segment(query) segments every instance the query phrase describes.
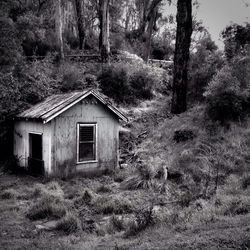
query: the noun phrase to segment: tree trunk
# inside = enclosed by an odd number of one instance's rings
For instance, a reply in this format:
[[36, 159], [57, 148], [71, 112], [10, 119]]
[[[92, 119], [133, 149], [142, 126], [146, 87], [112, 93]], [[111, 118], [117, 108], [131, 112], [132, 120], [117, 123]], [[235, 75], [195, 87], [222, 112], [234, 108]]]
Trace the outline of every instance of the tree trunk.
[[59, 47], [59, 51], [60, 59], [63, 60], [64, 60], [64, 56], [63, 41], [63, 35], [62, 37], [63, 29], [63, 19], [62, 21], [63, 16], [62, 11], [61, 0], [58, 0], [54, 3], [56, 4], [55, 19], [56, 34], [57, 40], [57, 44]]
[[99, 13], [100, 27], [99, 46], [101, 57], [102, 62], [109, 62], [110, 47], [109, 38], [109, 0], [99, 0]]
[[191, 41], [192, 29], [192, 0], [178, 0], [177, 7], [177, 28], [175, 50], [174, 62], [173, 79], [173, 89], [172, 102], [171, 113], [178, 114], [186, 111], [187, 105], [186, 99], [187, 93], [188, 70], [189, 54], [189, 50]]
[[163, 0], [143, 0], [140, 5], [139, 10], [140, 22], [138, 32], [138, 37], [141, 42], [144, 43], [145, 49], [144, 53], [143, 54], [143, 58], [146, 62], [148, 59], [150, 54], [151, 44], [151, 39], [153, 32], [154, 26], [156, 25], [158, 10], [159, 6], [162, 1]]
[[158, 7], [155, 7], [152, 11], [152, 12], [149, 18], [147, 32], [146, 36], [145, 47], [144, 60], [147, 62], [149, 58], [151, 51], [151, 45], [153, 29], [155, 25], [157, 17], [158, 9]]
[[84, 47], [85, 40], [84, 19], [84, 0], [75, 0], [75, 4], [77, 17], [77, 22], [79, 38], [79, 48], [82, 50]]

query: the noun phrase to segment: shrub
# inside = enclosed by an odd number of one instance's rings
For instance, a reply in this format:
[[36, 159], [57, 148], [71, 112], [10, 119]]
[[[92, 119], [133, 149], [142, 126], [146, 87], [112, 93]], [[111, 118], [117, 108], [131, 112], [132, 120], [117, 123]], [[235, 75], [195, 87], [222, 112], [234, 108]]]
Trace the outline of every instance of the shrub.
[[67, 209], [62, 199], [59, 198], [52, 195], [45, 194], [42, 198], [41, 198], [29, 209], [27, 213], [27, 217], [32, 220], [36, 220], [48, 218], [59, 218], [63, 217], [66, 213]]
[[129, 79], [128, 72], [127, 68], [123, 67], [123, 66], [119, 64], [115, 66], [114, 65], [108, 66], [103, 69], [101, 73], [98, 77], [98, 80], [100, 84], [99, 86], [104, 94], [111, 97], [118, 103], [124, 103], [128, 101], [126, 99], [130, 96]]
[[212, 120], [221, 122], [221, 124], [225, 124], [225, 122], [233, 120], [234, 122], [243, 117], [244, 113], [244, 111], [243, 106], [245, 102], [244, 96], [233, 93], [222, 93], [224, 94], [219, 94], [215, 95], [212, 97], [207, 99], [207, 107], [206, 111], [208, 115]]
[[79, 220], [75, 215], [71, 213], [68, 213], [60, 219], [57, 223], [56, 225], [56, 229], [65, 232], [67, 234], [75, 233], [81, 230], [81, 224]]
[[206, 89], [204, 95], [206, 98], [206, 113], [211, 120], [216, 121], [220, 121], [222, 125], [228, 121], [233, 120], [237, 120], [244, 117], [246, 109], [247, 97], [247, 93], [243, 91], [245, 90], [240, 88], [240, 83], [236, 77], [232, 75], [232, 68], [228, 66], [224, 66], [226, 67], [222, 68], [209, 84]]
[[190, 57], [189, 83], [188, 94], [188, 102], [192, 102], [192, 103], [200, 101], [204, 101], [203, 95], [205, 88], [212, 79], [221, 68], [222, 68], [224, 61], [222, 54], [222, 52], [216, 50], [216, 48], [209, 48], [210, 43], [213, 47], [212, 43], [211, 38], [208, 37], [200, 40], [200, 44], [196, 47], [197, 51], [196, 53], [192, 53]]
[[154, 79], [145, 69], [141, 69], [133, 73], [130, 78], [130, 84], [132, 92], [132, 96], [133, 94], [135, 98], [142, 99], [148, 99], [152, 98], [152, 88], [154, 83]]
[[60, 88], [62, 92], [67, 92], [77, 90], [83, 90], [85, 87], [83, 75], [84, 72], [78, 67], [74, 65], [66, 63], [60, 67], [60, 74], [62, 74], [61, 86]]
[[153, 94], [153, 89], [157, 89], [162, 92], [166, 91], [166, 89], [163, 72], [166, 72], [163, 70], [156, 70], [151, 67], [143, 65], [127, 64], [114, 64], [105, 67], [100, 73], [97, 79], [99, 82], [99, 86], [104, 94], [108, 96], [113, 98], [117, 103], [136, 103], [140, 100], [148, 99], [152, 98]]
[[218, 94], [222, 94], [226, 92], [238, 93], [240, 90], [240, 84], [236, 77], [233, 76], [231, 72], [232, 70], [230, 66], [226, 65], [221, 69], [208, 85], [206, 88], [206, 92], [205, 90], [204, 95], [206, 97], [214, 96]]

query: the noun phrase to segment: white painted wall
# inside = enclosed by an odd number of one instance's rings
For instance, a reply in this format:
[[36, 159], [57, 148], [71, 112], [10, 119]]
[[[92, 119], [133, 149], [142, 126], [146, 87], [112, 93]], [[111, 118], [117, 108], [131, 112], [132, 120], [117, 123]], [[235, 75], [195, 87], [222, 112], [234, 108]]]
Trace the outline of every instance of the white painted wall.
[[[98, 101], [97, 103], [88, 103], [80, 102], [51, 121], [53, 134], [52, 135], [52, 172], [58, 174], [63, 172], [68, 173], [72, 171], [84, 171], [88, 169], [105, 168], [113, 169], [118, 163], [118, 139], [120, 126], [117, 118], [102, 104]], [[76, 156], [77, 148], [77, 123], [97, 123], [97, 162], [93, 163], [83, 163], [77, 164], [77, 154]]]
[[14, 155], [18, 157], [20, 166], [23, 167], [28, 167], [29, 148], [29, 133], [40, 133], [42, 134], [43, 156], [45, 171], [48, 174], [52, 173], [51, 172], [51, 125], [50, 123], [46, 124], [41, 123], [43, 122], [27, 121], [18, 121], [15, 123], [14, 130]]

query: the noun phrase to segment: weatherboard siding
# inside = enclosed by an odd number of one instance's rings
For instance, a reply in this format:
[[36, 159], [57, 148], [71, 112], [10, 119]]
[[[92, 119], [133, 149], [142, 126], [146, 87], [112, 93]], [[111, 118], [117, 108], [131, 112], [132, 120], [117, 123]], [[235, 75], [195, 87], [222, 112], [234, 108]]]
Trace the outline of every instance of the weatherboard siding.
[[[52, 172], [58, 175], [70, 175], [77, 171], [83, 171], [103, 169], [105, 168], [112, 169], [118, 164], [118, 137], [119, 123], [117, 117], [95, 98], [88, 98], [80, 102], [51, 121], [52, 129]], [[77, 164], [77, 123], [97, 123], [97, 162], [89, 163], [83, 163]]]
[[42, 134], [42, 143], [43, 151], [42, 151], [44, 163], [45, 170], [46, 174], [50, 174], [51, 172], [51, 123], [43, 124], [41, 122], [27, 121], [18, 121], [15, 123], [14, 132], [14, 155], [18, 157], [19, 162], [19, 166], [28, 168], [29, 147], [29, 133], [38, 133]]

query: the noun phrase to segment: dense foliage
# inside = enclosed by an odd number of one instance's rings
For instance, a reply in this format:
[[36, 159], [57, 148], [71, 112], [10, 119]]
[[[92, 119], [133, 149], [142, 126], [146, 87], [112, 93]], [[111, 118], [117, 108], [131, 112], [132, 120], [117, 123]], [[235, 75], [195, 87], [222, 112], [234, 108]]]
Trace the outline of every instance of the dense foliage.
[[142, 100], [151, 99], [153, 96], [153, 92], [156, 90], [160, 92], [166, 92], [169, 87], [164, 70], [156, 69], [142, 64], [128, 63], [126, 64], [122, 63], [117, 64], [112, 64], [104, 68], [99, 74], [98, 78], [99, 86], [103, 93], [112, 98], [115, 102], [119, 103], [128, 104], [135, 104]]
[[205, 90], [205, 88], [212, 79], [219, 69], [223, 66], [224, 62], [222, 51], [218, 51], [218, 49], [214, 42], [211, 39], [210, 35], [206, 34], [202, 39], [200, 39], [197, 43], [194, 49], [194, 51], [191, 55], [189, 69], [189, 84], [188, 99], [190, 103], [194, 103], [198, 102], [203, 101], [204, 97], [203, 98], [203, 93]]
[[246, 78], [246, 75], [242, 75], [240, 71], [246, 69], [250, 70], [249, 58], [244, 59], [240, 59], [245, 61], [245, 68], [239, 66], [235, 58], [235, 64], [230, 66], [228, 65], [224, 66], [207, 86], [204, 95], [206, 98], [207, 108], [206, 112], [211, 119], [215, 121], [220, 121], [223, 125], [226, 121], [243, 119], [249, 109], [250, 88], [249, 83]]
[[240, 55], [246, 55], [250, 50], [249, 46], [250, 40], [250, 24], [248, 23], [243, 24], [245, 25], [241, 25], [234, 23], [235, 24], [228, 25], [222, 32], [222, 37], [224, 41], [225, 47], [225, 54], [228, 60], [232, 60], [235, 56]]

